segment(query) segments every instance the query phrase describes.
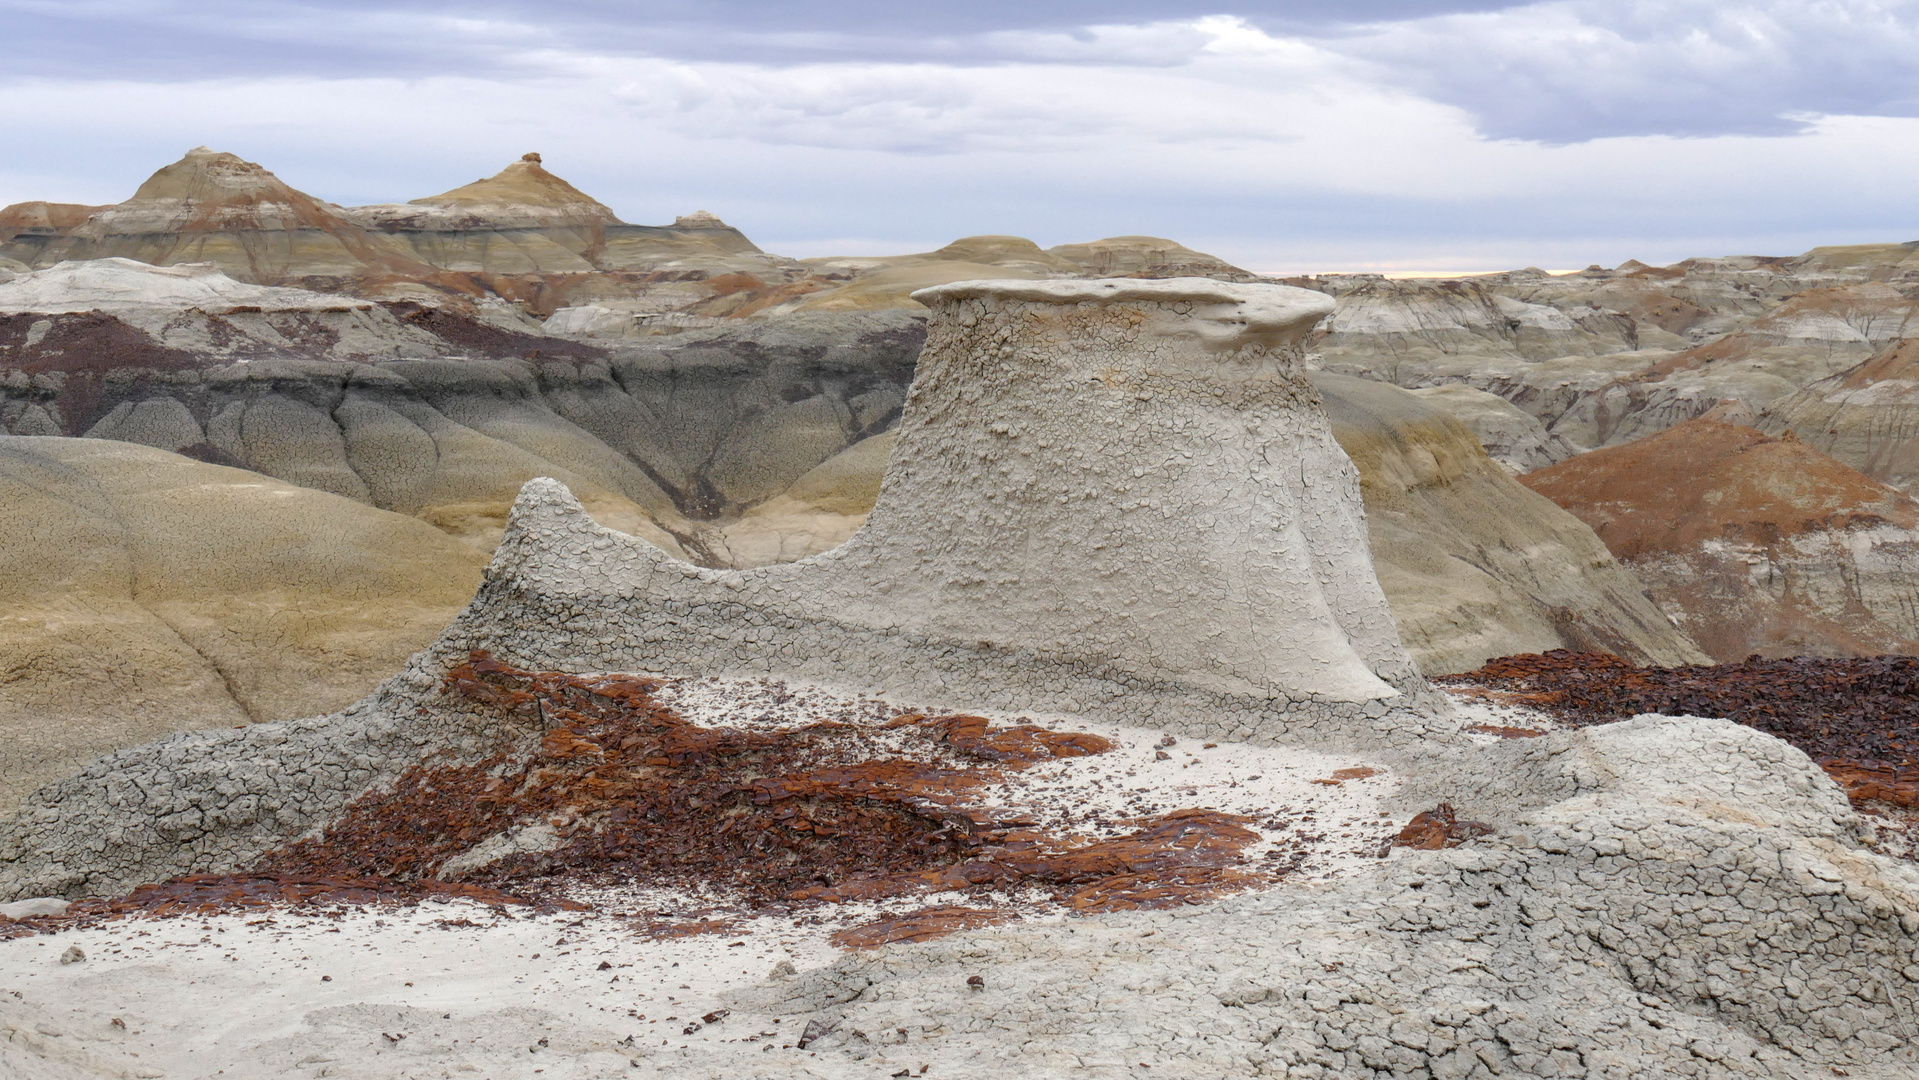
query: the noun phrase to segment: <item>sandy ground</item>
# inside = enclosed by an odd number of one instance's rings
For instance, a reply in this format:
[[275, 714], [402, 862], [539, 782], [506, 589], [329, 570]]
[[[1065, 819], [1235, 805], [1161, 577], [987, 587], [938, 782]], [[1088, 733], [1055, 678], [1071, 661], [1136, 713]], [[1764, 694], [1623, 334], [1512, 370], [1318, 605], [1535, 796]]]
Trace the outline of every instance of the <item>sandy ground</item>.
[[[831, 963], [840, 952], [827, 940], [834, 931], [890, 914], [946, 903], [981, 906], [980, 895], [935, 895], [769, 917], [729, 911], [711, 897], [620, 888], [591, 895], [592, 911], [539, 914], [460, 901], [326, 910], [295, 908], [206, 917], [131, 917], [98, 926], [0, 941], [0, 1076], [30, 1080], [110, 1077], [353, 1078], [686, 1076], [737, 1065], [744, 1050], [774, 1075], [806, 1075], [813, 1052], [797, 1046], [806, 1018], [760, 1014], [740, 1004], [739, 992], [781, 976], [782, 964], [801, 971]], [[1248, 862], [1304, 851], [1307, 857], [1279, 888], [1300, 890], [1377, 864], [1382, 843], [1404, 824], [1381, 809], [1399, 781], [1379, 762], [1295, 750], [1165, 741], [1160, 731], [1075, 722], [1064, 726], [1105, 736], [1117, 744], [1108, 754], [1034, 766], [1010, 795], [1035, 813], [1085, 821], [1090, 809], [1118, 818], [1183, 807], [1205, 807], [1254, 817], [1266, 839], [1247, 849]], [[672, 704], [691, 721], [751, 722], [755, 687], [705, 683], [678, 687]], [[883, 704], [784, 688], [786, 700], [763, 710], [765, 722], [792, 723], [818, 712], [838, 715]], [[1464, 725], [1550, 727], [1537, 713], [1470, 698], [1461, 700]], [[1000, 895], [990, 900], [1043, 924], [1079, 918], [1030, 896]], [[901, 1046], [878, 1076], [938, 1069]], [[1337, 769], [1366, 769], [1374, 775], [1327, 784]]]

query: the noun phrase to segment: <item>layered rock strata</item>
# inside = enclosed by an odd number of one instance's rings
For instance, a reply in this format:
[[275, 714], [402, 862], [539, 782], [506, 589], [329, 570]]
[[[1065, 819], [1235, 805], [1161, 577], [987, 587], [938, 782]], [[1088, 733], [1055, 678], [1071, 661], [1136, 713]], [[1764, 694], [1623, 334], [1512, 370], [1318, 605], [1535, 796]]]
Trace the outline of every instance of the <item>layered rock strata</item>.
[[1807, 444], [1825, 452], [1875, 480], [1907, 492], [1919, 491], [1919, 337], [1907, 337], [1888, 345], [1857, 366], [1826, 377], [1770, 405], [1753, 424], [1772, 436], [1791, 432]]
[[529, 154], [493, 177], [407, 204], [344, 208], [299, 191], [256, 163], [200, 146], [154, 174], [125, 202], [99, 207], [27, 202], [0, 210], [0, 255], [38, 269], [70, 261], [123, 257], [158, 265], [207, 262], [245, 283], [301, 286], [389, 300], [407, 299], [459, 303], [504, 297], [545, 314], [570, 303], [612, 297], [674, 308], [730, 296], [771, 294], [809, 274], [795, 261], [765, 254], [741, 233], [708, 214], [657, 227], [627, 224], [602, 205], [543, 168], [538, 154]]
[[491, 551], [519, 486], [536, 475], [560, 478], [606, 523], [718, 566], [732, 562], [719, 528], [844, 449], [896, 423], [924, 332], [923, 321], [901, 313], [806, 315], [663, 336], [610, 349], [489, 325], [452, 311], [238, 282], [208, 265], [157, 267], [125, 260], [95, 260], [25, 274], [0, 285], [0, 430], [17, 435], [78, 435], [136, 442], [258, 472], [428, 520]]
[[1746, 427], [1700, 418], [1631, 444], [1599, 450], [1524, 476], [1521, 482], [1579, 516], [1645, 583], [1657, 602], [1719, 662], [1750, 657], [1873, 655], [1919, 651], [1919, 501], [1871, 479], [1790, 435], [1776, 439]]
[[1291, 279], [1337, 296], [1340, 308], [1314, 345], [1327, 369], [1415, 388], [1460, 384], [1498, 395], [1531, 413], [1553, 434], [1581, 449], [1627, 443], [1719, 409], [1734, 407], [1749, 417], [1823, 379], [1831, 379], [1912, 334], [1919, 277], [1919, 243], [1816, 249], [1794, 258], [1742, 257], [1688, 260], [1662, 269], [1636, 263], [1555, 275], [1532, 269], [1462, 280], [1387, 280], [1364, 274]]

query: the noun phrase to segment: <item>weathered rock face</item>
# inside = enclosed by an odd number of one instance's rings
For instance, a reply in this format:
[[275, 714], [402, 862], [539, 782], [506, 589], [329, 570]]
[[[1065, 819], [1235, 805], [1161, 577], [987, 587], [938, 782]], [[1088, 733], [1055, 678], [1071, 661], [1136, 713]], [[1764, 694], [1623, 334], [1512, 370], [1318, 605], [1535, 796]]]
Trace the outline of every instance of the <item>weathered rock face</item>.
[[1802, 655], [1837, 656], [1919, 652], [1919, 503], [1794, 438], [1774, 439], [1751, 429], [1701, 418], [1633, 443], [1599, 450], [1522, 477], [1522, 482], [1582, 518], [1645, 583], [1658, 603], [1718, 661]]
[[1661, 269], [1634, 263], [1555, 277], [1533, 269], [1455, 281], [1389, 281], [1361, 275], [1297, 280], [1337, 296], [1341, 307], [1315, 346], [1326, 369], [1417, 388], [1461, 384], [1501, 396], [1535, 416], [1554, 434], [1581, 449], [1629, 442], [1723, 407], [1753, 415], [1812, 383], [1854, 366], [1910, 331], [1919, 273], [1919, 243], [1816, 250], [1794, 258], [1694, 259]]
[[[543, 168], [541, 155], [530, 152], [497, 174], [436, 196], [412, 200], [405, 204], [359, 207], [346, 211], [347, 216], [363, 224], [392, 231], [456, 231], [537, 228], [556, 225], [571, 228], [589, 228], [623, 224], [612, 210]], [[715, 219], [716, 228], [727, 228]]]
[[[1491, 657], [1561, 648], [1604, 648], [1639, 662], [1670, 664], [1700, 661], [1706, 658], [1648, 597], [1631, 571], [1615, 562], [1585, 524], [1510, 478], [1428, 396], [1349, 377], [1313, 372], [1337, 441], [1358, 467], [1373, 563], [1402, 640], [1422, 671], [1431, 674], [1470, 670]], [[785, 492], [724, 527], [728, 561], [735, 566], [762, 565], [809, 556], [845, 542], [872, 509], [893, 444], [891, 434], [872, 437], [818, 467]]]
[[1919, 338], [1906, 338], [1888, 345], [1859, 366], [1820, 380], [1768, 407], [1753, 425], [1774, 436], [1788, 432], [1876, 480], [1910, 493], [1919, 483]]
[[[521, 498], [489, 592], [447, 640], [539, 666], [607, 651], [605, 666], [679, 665], [824, 678], [854, 662], [897, 693], [1002, 702], [999, 707], [1078, 711], [1150, 702], [1159, 722], [1249, 737], [1348, 726], [1370, 732], [1389, 713], [1416, 727], [1427, 691], [1399, 644], [1369, 566], [1355, 478], [1297, 370], [1296, 342], [1326, 310], [1323, 299], [1305, 291], [1182, 280], [1163, 282], [976, 282], [920, 293], [936, 317], [876, 509], [849, 543], [808, 562], [744, 571], [689, 572], [652, 549], [598, 529], [555, 484], [533, 484]], [[535, 628], [548, 608], [597, 611], [631, 631], [569, 641], [502, 630], [510, 622]], [[508, 603], [526, 612], [504, 622], [491, 604]], [[1226, 637], [1205, 628], [1229, 624], [1244, 628]], [[768, 628], [740, 640], [741, 622]], [[1133, 583], [1161, 581], [1150, 595]], [[595, 554], [581, 565], [573, 545]]]
[[359, 698], [439, 632], [477, 585], [484, 556], [418, 521], [241, 470], [208, 465], [143, 446], [93, 439], [0, 437], [0, 747], [0, 814], [33, 788], [83, 767], [98, 756], [179, 730], [291, 718], [343, 707]]
[[1401, 637], [1425, 673], [1436, 674], [1470, 670], [1492, 657], [1562, 648], [1611, 652], [1641, 663], [1673, 664], [1704, 661], [1704, 654], [1646, 597], [1644, 585], [1611, 557], [1589, 527], [1511, 478], [1455, 419], [1405, 391], [1377, 382], [1320, 372], [1311, 377], [1323, 397], [1335, 436], [1360, 472], [1373, 560]]
[[924, 331], [922, 321], [903, 314], [805, 315], [653, 337], [613, 350], [492, 326], [451, 311], [239, 283], [205, 266], [157, 268], [120, 259], [66, 264], [0, 284], [0, 425], [15, 435], [78, 435], [132, 441], [262, 473], [430, 521], [490, 551], [521, 484], [539, 475], [562, 479], [604, 523], [717, 565], [729, 562], [718, 525], [779, 493], [812, 468], [896, 422]]
[[[665, 227], [631, 225], [621, 221], [613, 211], [544, 168], [539, 154], [528, 154], [494, 176], [438, 195], [397, 204], [356, 207], [341, 212], [349, 221], [405, 244], [419, 261], [441, 270], [486, 275], [491, 285], [509, 293], [529, 290], [548, 295], [549, 303], [534, 305], [546, 312], [561, 294], [575, 299], [598, 295], [646, 305], [677, 307], [675, 296], [688, 295], [704, 301], [742, 289], [749, 292], [793, 278], [801, 272], [793, 261], [765, 254], [740, 232], [708, 213], [686, 216]], [[742, 280], [706, 286], [705, 280], [732, 275]], [[511, 281], [492, 281], [492, 275], [511, 276]], [[585, 275], [569, 280], [555, 275]]]
[[98, 371], [106, 367], [169, 369], [215, 361], [283, 357], [340, 360], [440, 355], [453, 348], [449, 342], [384, 306], [369, 301], [305, 290], [245, 284], [206, 263], [159, 267], [120, 257], [80, 262], [65, 262], [0, 283], [0, 367], [34, 373]]
[[1364, 280], [1339, 292], [1340, 305], [1316, 344], [1329, 363], [1351, 351], [1387, 353], [1400, 363], [1428, 363], [1445, 357], [1491, 351], [1535, 361], [1570, 355], [1595, 355], [1633, 350], [1638, 345], [1635, 323], [1603, 309], [1562, 307], [1517, 300], [1478, 280]]
[[311, 279], [342, 280], [377, 274], [422, 275], [431, 269], [414, 261], [404, 247], [355, 226], [330, 205], [292, 188], [258, 165], [202, 146], [151, 176], [126, 202], [98, 209], [74, 227], [16, 232], [0, 251], [38, 268], [64, 261], [122, 257], [158, 265], [211, 262], [239, 281], [268, 285], [297, 284]]

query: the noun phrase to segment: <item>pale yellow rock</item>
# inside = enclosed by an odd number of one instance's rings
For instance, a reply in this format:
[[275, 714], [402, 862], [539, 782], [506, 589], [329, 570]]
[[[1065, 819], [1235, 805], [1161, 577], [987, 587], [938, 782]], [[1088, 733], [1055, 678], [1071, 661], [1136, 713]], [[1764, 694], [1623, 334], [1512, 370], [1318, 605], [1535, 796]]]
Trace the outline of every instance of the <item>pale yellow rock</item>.
[[362, 696], [436, 635], [476, 588], [486, 555], [421, 521], [247, 471], [209, 465], [153, 448], [98, 439], [0, 437], [0, 761], [0, 813], [42, 782], [75, 771], [102, 754], [181, 730], [318, 714], [340, 708]]

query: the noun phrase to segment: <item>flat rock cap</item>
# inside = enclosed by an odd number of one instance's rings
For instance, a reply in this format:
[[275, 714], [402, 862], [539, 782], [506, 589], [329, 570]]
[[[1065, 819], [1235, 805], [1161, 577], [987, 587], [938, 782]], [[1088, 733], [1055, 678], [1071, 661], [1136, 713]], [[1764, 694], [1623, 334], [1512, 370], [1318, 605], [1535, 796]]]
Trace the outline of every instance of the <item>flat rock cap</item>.
[[930, 307], [942, 302], [990, 298], [1052, 304], [1146, 302], [1236, 306], [1233, 320], [1257, 329], [1295, 325], [1304, 321], [1315, 322], [1334, 311], [1335, 301], [1324, 293], [1281, 284], [1227, 282], [1209, 278], [1183, 277], [1166, 279], [1123, 278], [1030, 280], [1022, 279], [987, 279], [955, 282], [914, 291], [911, 298]]

